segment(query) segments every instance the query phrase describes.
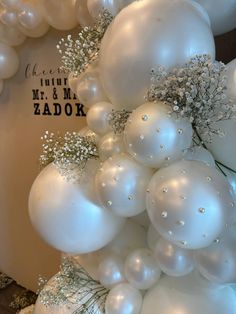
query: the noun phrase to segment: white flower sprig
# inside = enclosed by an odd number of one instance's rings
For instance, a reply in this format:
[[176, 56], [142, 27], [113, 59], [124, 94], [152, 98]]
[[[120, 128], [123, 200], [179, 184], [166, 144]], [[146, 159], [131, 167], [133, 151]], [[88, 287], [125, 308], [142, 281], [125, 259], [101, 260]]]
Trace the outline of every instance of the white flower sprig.
[[62, 136], [59, 134], [49, 133], [47, 130], [42, 138], [41, 138], [44, 142], [42, 146], [43, 147], [43, 151], [40, 157], [40, 163], [41, 167], [45, 167], [52, 162], [56, 165], [62, 175], [69, 179], [78, 179], [86, 165], [87, 161], [91, 159], [98, 159], [98, 150], [94, 140], [92, 137], [86, 136], [85, 137], [76, 132], [66, 132], [64, 136]]
[[129, 117], [131, 113], [131, 111], [128, 111], [124, 109], [120, 110], [111, 110], [113, 111], [109, 114], [108, 119], [109, 124], [113, 130], [115, 134], [119, 134], [123, 133], [124, 130]]
[[215, 123], [221, 121], [235, 118], [235, 112], [234, 107], [226, 96], [225, 92], [227, 88], [225, 72], [226, 66], [221, 62], [213, 61], [209, 55], [201, 55], [191, 59], [189, 63], [185, 64], [183, 67], [175, 68], [168, 72], [163, 68], [159, 68], [157, 71], [151, 70], [151, 84], [146, 98], [150, 101], [160, 100], [169, 102], [172, 107], [173, 111], [182, 116], [188, 117], [194, 128], [200, 132], [206, 141], [211, 141], [213, 133], [224, 137], [223, 131], [217, 127]]
[[75, 76], [83, 72], [92, 61], [96, 60], [99, 54], [101, 41], [108, 27], [112, 21], [113, 17], [107, 10], [103, 10], [96, 21], [94, 26], [87, 26], [82, 29], [79, 33], [77, 39], [73, 39], [71, 35], [68, 35], [66, 39], [62, 38], [59, 42], [57, 46], [58, 51], [62, 56], [62, 64], [63, 62], [62, 70], [69, 73], [73, 72]]

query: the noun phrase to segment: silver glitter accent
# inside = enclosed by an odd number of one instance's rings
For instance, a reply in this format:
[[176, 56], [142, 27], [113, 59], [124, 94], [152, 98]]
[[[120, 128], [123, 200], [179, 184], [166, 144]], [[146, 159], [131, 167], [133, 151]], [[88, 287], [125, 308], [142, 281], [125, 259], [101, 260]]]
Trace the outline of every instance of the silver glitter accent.
[[183, 130], [181, 129], [179, 129], [177, 130], [178, 134], [182, 135], [183, 134]]
[[107, 205], [109, 206], [113, 206], [111, 205], [113, 204], [111, 200], [109, 200], [108, 202], [107, 200]]
[[167, 218], [168, 214], [166, 211], [163, 211], [161, 214], [162, 219], [163, 218]]
[[206, 210], [204, 210], [206, 209], [202, 207], [198, 209], [199, 212], [203, 214], [204, 214]]
[[214, 241], [214, 243], [219, 244], [220, 243], [220, 239], [218, 238], [217, 237]]
[[209, 176], [206, 177], [206, 178], [208, 182], [211, 182], [212, 180], [213, 179]]
[[133, 200], [133, 196], [131, 195], [129, 195], [128, 198], [128, 200]]
[[147, 121], [149, 119], [148, 114], [147, 116], [146, 114], [142, 116], [142, 120], [145, 121]]
[[103, 186], [101, 187], [106, 187], [106, 183], [103, 182], [101, 185]]
[[140, 137], [141, 140], [145, 140], [143, 139], [145, 138], [143, 134], [141, 134]]
[[180, 241], [180, 244], [184, 246], [186, 246], [187, 245], [187, 241]]
[[171, 237], [173, 234], [174, 233], [170, 230], [169, 229], [168, 233]]
[[162, 190], [163, 193], [167, 193], [168, 192], [168, 188], [166, 187], [165, 186]]
[[177, 220], [177, 224], [181, 226], [184, 226], [185, 224], [186, 223], [182, 220], [178, 221]]

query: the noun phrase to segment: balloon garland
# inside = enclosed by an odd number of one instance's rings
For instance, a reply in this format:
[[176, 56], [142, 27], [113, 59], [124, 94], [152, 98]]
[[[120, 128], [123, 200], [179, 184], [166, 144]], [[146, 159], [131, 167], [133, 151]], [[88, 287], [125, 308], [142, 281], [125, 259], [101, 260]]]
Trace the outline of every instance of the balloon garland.
[[[87, 116], [88, 127], [78, 132], [57, 135], [46, 132], [40, 162], [44, 168], [35, 181], [30, 192], [29, 207], [32, 223], [43, 238], [54, 247], [66, 253], [77, 255], [79, 266], [70, 261], [64, 261], [62, 269], [42, 290], [35, 308], [35, 313], [70, 313], [143, 314], [183, 312], [187, 314], [236, 313], [236, 295], [230, 285], [236, 281], [235, 231], [236, 213], [235, 209], [236, 187], [235, 141], [233, 134], [235, 127], [235, 60], [226, 66], [215, 60], [215, 49], [213, 35], [228, 31], [236, 26], [231, 14], [236, 11], [236, 1], [227, 1], [223, 4], [230, 10], [219, 13], [216, 8], [210, 9], [211, 1], [169, 0], [116, 1], [95, 0], [77, 1], [60, 2], [41, 0], [49, 15], [46, 19], [53, 27], [68, 29], [74, 25], [74, 7], [83, 27], [75, 40], [70, 35], [60, 41], [57, 48], [62, 55], [63, 68], [69, 73], [69, 83], [71, 88], [89, 109]], [[14, 11], [3, 14], [1, 20], [11, 20], [13, 24], [17, 1], [3, 0], [3, 4]], [[18, 66], [4, 62], [4, 76], [12, 75]], [[36, 26], [31, 19], [37, 13], [19, 16], [17, 20]], [[59, 6], [58, 18], [54, 16], [56, 4]], [[228, 21], [225, 25], [219, 23], [223, 20]], [[209, 11], [209, 17], [203, 7]], [[43, 21], [38, 17], [34, 21]]]

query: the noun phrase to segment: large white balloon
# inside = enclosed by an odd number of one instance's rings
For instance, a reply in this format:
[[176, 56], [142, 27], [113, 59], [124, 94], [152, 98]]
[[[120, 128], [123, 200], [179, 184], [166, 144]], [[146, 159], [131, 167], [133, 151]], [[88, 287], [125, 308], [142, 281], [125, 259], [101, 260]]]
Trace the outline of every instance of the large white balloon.
[[223, 0], [225, 1], [219, 0], [194, 0], [197, 2], [201, 5], [202, 5], [209, 15], [214, 36], [215, 35], [219, 35], [227, 32], [235, 28], [236, 26], [236, 1], [234, 0]]
[[163, 66], [167, 68], [183, 64], [196, 55], [209, 54], [214, 60], [215, 54], [215, 49], [214, 40], [207, 15], [201, 6], [187, 0], [159, 0], [157, 1], [149, 0], [143, 1], [135, 1], [130, 5], [123, 9], [115, 18], [102, 40], [100, 58], [101, 79], [105, 90], [109, 98], [116, 107], [123, 108], [132, 109], [143, 103], [147, 88], [150, 84], [150, 70], [159, 66]]
[[7, 26], [2, 23], [0, 23], [0, 34], [1, 42], [2, 42], [10, 46], [16, 46], [20, 45], [25, 41], [26, 37], [18, 28], [12, 27]]
[[0, 79], [6, 79], [11, 77], [17, 72], [19, 65], [19, 59], [17, 54], [15, 50], [9, 46], [5, 44], [0, 42]]
[[146, 209], [145, 198], [145, 194], [146, 188], [153, 174], [153, 170], [149, 168], [144, 167], [137, 162], [130, 156], [124, 153], [117, 154], [105, 161], [99, 171], [97, 172], [95, 180], [95, 189], [103, 205], [118, 215], [125, 217], [131, 217], [137, 215]]
[[53, 27], [59, 30], [69, 30], [75, 27], [78, 23], [76, 18], [75, 5], [75, 0], [65, 0], [61, 1], [55, 0], [40, 0], [41, 5], [44, 15], [44, 16], [49, 24]]
[[55, 166], [51, 164], [42, 171], [36, 179], [31, 189], [29, 200], [29, 211], [31, 220], [34, 226], [39, 233], [49, 244], [62, 251], [78, 254], [88, 253], [100, 249], [106, 245], [118, 234], [124, 223], [124, 219], [118, 217], [106, 209], [101, 207], [95, 196], [93, 188], [93, 175], [99, 164], [98, 161], [92, 160], [87, 163], [84, 175], [79, 182], [73, 182], [69, 181], [60, 174]]
[[184, 150], [190, 147], [192, 140], [192, 128], [190, 123], [188, 120], [181, 117], [177, 117], [175, 114], [171, 114], [172, 110], [170, 105], [160, 101], [161, 102], [149, 102], [142, 105], [135, 109], [131, 114], [126, 125], [124, 133], [124, 141], [128, 152], [132, 155], [134, 159], [147, 166], [155, 168], [159, 168], [182, 157]]
[[204, 281], [194, 274], [190, 274], [190, 275], [178, 278], [168, 277], [163, 277], [154, 288], [148, 291], [144, 298], [141, 314], [152, 314], [156, 313], [161, 314], [197, 314], [201, 313], [208, 314], [217, 314], [236, 313], [236, 298], [235, 293], [231, 287], [221, 287], [213, 285]]
[[236, 215], [235, 204], [231, 192], [231, 187], [223, 175], [214, 168], [208, 166], [201, 162], [183, 160], [173, 164], [156, 172], [151, 181], [148, 187], [147, 200], [147, 208], [149, 215], [151, 221], [160, 234], [166, 239], [180, 247], [192, 249], [196, 249], [209, 246], [220, 234], [224, 230], [227, 223], [231, 223], [235, 221]]

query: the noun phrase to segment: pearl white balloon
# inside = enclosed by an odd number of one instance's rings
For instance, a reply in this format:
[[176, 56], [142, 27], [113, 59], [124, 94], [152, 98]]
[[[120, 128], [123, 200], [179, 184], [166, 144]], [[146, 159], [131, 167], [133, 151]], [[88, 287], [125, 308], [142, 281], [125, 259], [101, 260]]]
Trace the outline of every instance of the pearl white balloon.
[[75, 8], [77, 20], [82, 27], [88, 26], [92, 26], [94, 24], [94, 20], [93, 19], [89, 13], [87, 5], [87, 1], [83, 0], [76, 0]]
[[122, 258], [126, 258], [129, 253], [136, 249], [145, 247], [147, 246], [146, 239], [146, 233], [144, 228], [135, 222], [128, 218], [124, 226], [119, 233], [103, 250], [104, 252], [108, 252], [108, 254], [113, 253], [122, 257]]
[[38, 7], [30, 3], [29, 4], [25, 4], [23, 5], [21, 10], [18, 14], [18, 20], [20, 25], [29, 30], [34, 29], [40, 26], [40, 25], [43, 21], [43, 17]]
[[107, 288], [110, 289], [117, 285], [117, 284], [121, 283], [125, 281], [124, 272], [124, 262], [121, 257], [116, 255], [112, 254], [103, 259], [101, 263], [99, 264], [98, 268], [99, 280], [102, 285]]
[[31, 29], [23, 27], [22, 25], [18, 25], [19, 30], [25, 35], [32, 38], [38, 38], [43, 36], [49, 31], [50, 27], [48, 23], [44, 20], [36, 27]]
[[100, 102], [95, 104], [88, 110], [86, 118], [88, 126], [91, 130], [100, 135], [104, 135], [109, 132], [111, 131], [111, 127], [109, 123], [109, 115], [112, 111], [114, 108], [112, 104], [108, 102]]
[[147, 200], [147, 209], [151, 221], [160, 234], [166, 239], [180, 247], [191, 249], [197, 249], [209, 246], [219, 235], [224, 229], [226, 224], [235, 221], [235, 204], [231, 192], [230, 186], [224, 176], [214, 168], [205, 165], [204, 163], [196, 161], [187, 161], [183, 160], [173, 164], [156, 172], [151, 181], [148, 187]]
[[222, 284], [235, 283], [236, 281], [236, 253], [235, 249], [236, 245], [236, 227], [234, 226], [229, 228], [210, 246], [204, 249], [198, 250], [195, 254], [196, 262], [196, 266], [200, 273], [210, 281], [217, 282]]
[[87, 127], [82, 128], [79, 132], [79, 133], [81, 136], [92, 137], [97, 145], [100, 139], [100, 136], [99, 135], [95, 133], [86, 126]]
[[123, 141], [123, 137], [120, 135], [112, 133], [114, 132], [109, 132], [100, 139], [98, 146], [99, 152], [99, 156], [102, 161], [104, 161], [115, 154], [120, 153], [125, 151], [124, 143]]
[[155, 248], [157, 243], [160, 238], [160, 235], [154, 227], [152, 223], [150, 223], [147, 234], [147, 243], [149, 248], [153, 251]]
[[26, 37], [18, 28], [12, 27], [7, 26], [0, 22], [0, 34], [1, 42], [5, 43], [7, 45], [12, 46], [16, 46], [20, 45], [25, 41]]
[[223, 0], [225, 1], [219, 0], [194, 0], [197, 2], [201, 5], [202, 5], [209, 15], [214, 36], [215, 35], [219, 35], [227, 32], [234, 29], [236, 26], [236, 18], [235, 20], [236, 12], [236, 1], [234, 0]]
[[4, 24], [10, 27], [13, 27], [17, 25], [17, 15], [15, 11], [16, 10], [11, 10], [6, 8], [4, 9], [0, 12], [0, 21]]
[[97, 18], [104, 8], [105, 9], [107, 10], [114, 16], [118, 13], [119, 9], [119, 1], [115, 0], [87, 0], [87, 5], [89, 13], [93, 18]]
[[56, 167], [52, 164], [46, 167], [39, 175], [32, 186], [29, 198], [29, 211], [31, 220], [34, 226], [44, 240], [54, 247], [58, 249], [69, 253], [80, 254], [88, 253], [99, 249], [108, 244], [119, 232], [123, 226], [124, 220], [116, 216], [106, 209], [101, 207], [95, 196], [93, 185], [93, 176], [99, 164], [98, 161], [92, 160], [87, 163], [84, 173], [79, 182], [69, 181], [61, 175]]
[[162, 238], [160, 238], [155, 248], [154, 252], [156, 260], [158, 264], [162, 271], [168, 275], [177, 277], [186, 275], [190, 273], [194, 269], [194, 265], [193, 254], [191, 250], [187, 250], [178, 247]]
[[208, 314], [217, 314], [236, 313], [236, 297], [233, 288], [221, 286], [221, 287], [202, 282], [197, 278], [195, 274], [192, 274], [177, 278], [164, 276], [156, 286], [147, 292], [144, 298], [141, 314], [151, 314], [155, 313], [162, 314], [197, 314], [201, 313]]
[[21, 6], [21, 0], [1, 0], [1, 4], [6, 7], [8, 7], [12, 9], [16, 9], [19, 8], [20, 4]]
[[146, 207], [145, 200], [145, 190], [153, 174], [153, 170], [142, 166], [138, 163], [129, 155], [122, 153], [121, 154], [117, 154], [105, 161], [99, 171], [97, 172], [95, 180], [95, 188], [98, 196], [104, 206], [120, 216], [129, 217], [134, 216], [144, 211]]
[[0, 81], [0, 96], [2, 92], [4, 87], [4, 82], [1, 78]]
[[157, 168], [161, 167], [166, 164], [181, 158], [184, 150], [191, 146], [192, 138], [192, 128], [190, 122], [186, 119], [177, 116], [171, 113], [172, 111], [170, 106], [163, 102], [149, 102], [140, 106], [135, 110], [131, 114], [126, 125], [124, 133], [124, 140], [127, 150], [136, 160], [145, 165], [150, 167]]
[[90, 107], [96, 103], [103, 101], [108, 101], [108, 99], [103, 88], [99, 77], [99, 73], [96, 67], [94, 68], [88, 68], [84, 73], [80, 74], [77, 80], [77, 82], [76, 93], [81, 103], [83, 103], [86, 107]]
[[17, 72], [19, 65], [19, 59], [17, 54], [15, 50], [9, 46], [3, 43], [0, 43], [0, 79], [6, 79], [11, 77]]
[[75, 5], [75, 0], [57, 1], [59, 0], [40, 0], [41, 5], [43, 12], [43, 14], [45, 18], [50, 25], [56, 29], [61, 30], [69, 30], [75, 27], [78, 23], [76, 18]]
[[139, 314], [141, 309], [142, 303], [142, 296], [139, 290], [136, 289], [130, 285], [125, 283], [121, 284], [120, 284], [112, 289], [109, 293], [106, 300], [105, 307], [106, 314]]
[[214, 158], [210, 152], [206, 149], [201, 146], [195, 146], [193, 147], [188, 149], [184, 155], [183, 158], [186, 160], [195, 160], [203, 162], [207, 165], [213, 167], [215, 167], [215, 162]]
[[[227, 64], [225, 76], [226, 76], [226, 84], [227, 88], [225, 92], [229, 99], [233, 101], [234, 105], [236, 102], [236, 59], [233, 59], [232, 61]], [[236, 4], [236, 1], [235, 2]]]
[[105, 34], [101, 44], [100, 61], [101, 79], [105, 90], [109, 98], [114, 105], [119, 108], [133, 109], [144, 102], [144, 97], [150, 84], [150, 69], [163, 66], [169, 69], [175, 66], [183, 64], [196, 55], [209, 54], [214, 60], [215, 54], [215, 50], [214, 39], [209, 24], [208, 17], [200, 6], [196, 6], [196, 3], [185, 0], [159, 0], [157, 1], [149, 0], [143, 1], [135, 1], [120, 12], [116, 17]]
[[161, 274], [161, 270], [156, 261], [150, 249], [139, 249], [134, 251], [129, 254], [125, 261], [125, 276], [129, 283], [134, 287], [141, 290], [146, 290], [152, 287], [159, 279]]

